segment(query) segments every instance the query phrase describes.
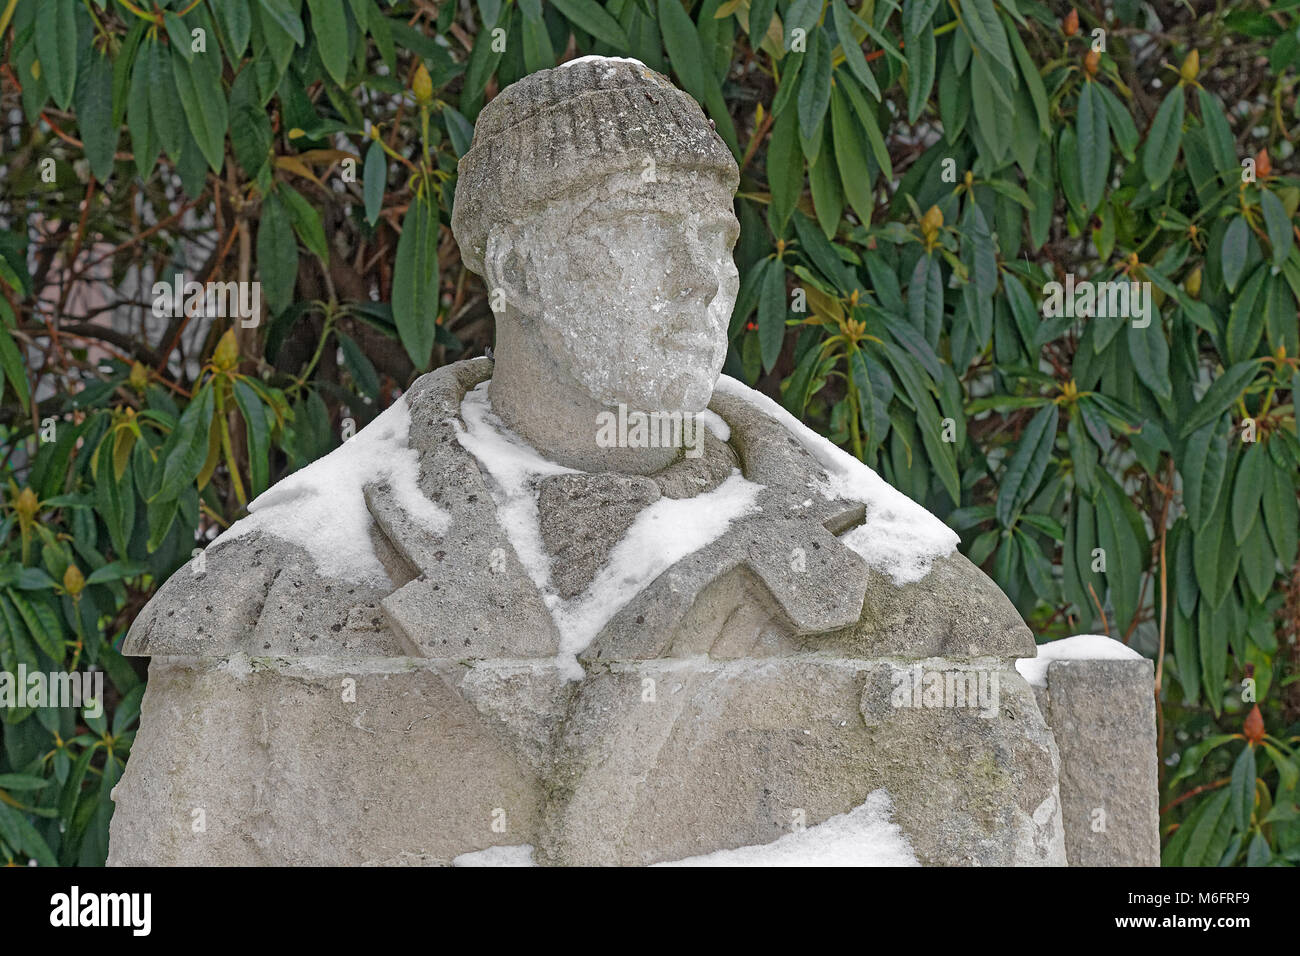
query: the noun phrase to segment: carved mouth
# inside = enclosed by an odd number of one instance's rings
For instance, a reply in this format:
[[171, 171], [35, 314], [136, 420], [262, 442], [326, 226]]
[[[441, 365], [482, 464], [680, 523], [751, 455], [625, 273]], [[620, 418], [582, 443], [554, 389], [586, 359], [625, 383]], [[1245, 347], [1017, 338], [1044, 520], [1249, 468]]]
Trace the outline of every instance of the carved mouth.
[[710, 355], [714, 349], [713, 338], [709, 334], [700, 332], [684, 332], [673, 334], [665, 339], [665, 346], [672, 351], [704, 355]]

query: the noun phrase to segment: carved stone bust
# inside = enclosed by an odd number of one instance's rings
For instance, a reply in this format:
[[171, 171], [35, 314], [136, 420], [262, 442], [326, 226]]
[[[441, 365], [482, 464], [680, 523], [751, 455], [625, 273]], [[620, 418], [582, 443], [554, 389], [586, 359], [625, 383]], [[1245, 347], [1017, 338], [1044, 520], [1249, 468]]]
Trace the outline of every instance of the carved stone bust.
[[521, 79], [485, 107], [460, 167], [452, 223], [466, 266], [485, 277], [498, 325], [494, 358], [459, 362], [421, 377], [401, 399], [333, 454], [276, 484], [197, 560], [168, 580], [132, 626], [124, 651], [153, 657], [139, 736], [115, 798], [110, 863], [440, 863], [647, 864], [816, 840], [872, 862], [1065, 863], [1057, 745], [1014, 661], [1034, 655], [1034, 639], [1002, 592], [954, 549], [958, 538], [937, 519], [753, 390], [720, 374], [736, 287], [736, 164], [696, 102], [639, 62], [590, 57]]

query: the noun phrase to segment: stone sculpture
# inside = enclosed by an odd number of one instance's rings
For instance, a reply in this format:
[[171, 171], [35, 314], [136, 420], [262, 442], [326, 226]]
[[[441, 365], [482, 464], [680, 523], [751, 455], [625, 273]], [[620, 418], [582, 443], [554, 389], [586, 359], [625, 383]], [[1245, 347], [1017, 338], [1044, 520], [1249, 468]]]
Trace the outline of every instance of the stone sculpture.
[[115, 798], [110, 863], [660, 864], [767, 845], [825, 860], [957, 864], [1065, 864], [1059, 748], [1015, 660], [1035, 655], [1033, 637], [1003, 593], [961, 554], [948, 527], [758, 393], [720, 374], [738, 280], [734, 264], [736, 163], [694, 100], [637, 61], [588, 58], [523, 78], [487, 104], [460, 165], [452, 224], [466, 266], [485, 277], [498, 322], [494, 359], [462, 361], [421, 377], [401, 399], [333, 454], [278, 483], [240, 521], [162, 587], [131, 628], [124, 652], [152, 657], [140, 732]]

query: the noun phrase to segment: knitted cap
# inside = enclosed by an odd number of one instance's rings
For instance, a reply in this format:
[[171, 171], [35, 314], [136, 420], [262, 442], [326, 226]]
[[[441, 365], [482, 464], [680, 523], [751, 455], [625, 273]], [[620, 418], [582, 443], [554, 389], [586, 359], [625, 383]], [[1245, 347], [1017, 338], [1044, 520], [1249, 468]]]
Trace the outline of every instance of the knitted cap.
[[646, 159], [653, 159], [657, 175], [663, 169], [692, 169], [714, 173], [734, 191], [739, 179], [737, 163], [695, 100], [661, 75], [635, 60], [592, 56], [526, 76], [502, 91], [479, 114], [470, 149], [460, 158], [451, 225], [467, 267], [482, 275], [485, 240], [492, 224], [511, 221], [566, 191], [593, 185], [614, 172], [644, 169]]

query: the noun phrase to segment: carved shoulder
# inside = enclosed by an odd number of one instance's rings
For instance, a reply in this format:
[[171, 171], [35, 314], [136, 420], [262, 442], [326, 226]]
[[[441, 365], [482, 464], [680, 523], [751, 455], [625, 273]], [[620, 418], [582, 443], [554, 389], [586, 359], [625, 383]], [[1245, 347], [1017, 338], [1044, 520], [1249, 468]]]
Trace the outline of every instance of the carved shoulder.
[[279, 569], [278, 563], [268, 559], [272, 552], [263, 545], [259, 534], [215, 544], [176, 571], [161, 587], [136, 618], [124, 642], [122, 652], [131, 656], [174, 655], [217, 656], [248, 650], [248, 639], [256, 628], [265, 597]]
[[241, 652], [252, 656], [302, 656], [355, 653], [378, 656], [403, 656], [411, 652], [390, 628], [378, 603], [393, 589], [321, 577], [305, 550], [257, 531], [215, 544], [170, 577], [136, 619], [124, 643], [122, 652], [133, 657], [163, 655], [221, 657]]

